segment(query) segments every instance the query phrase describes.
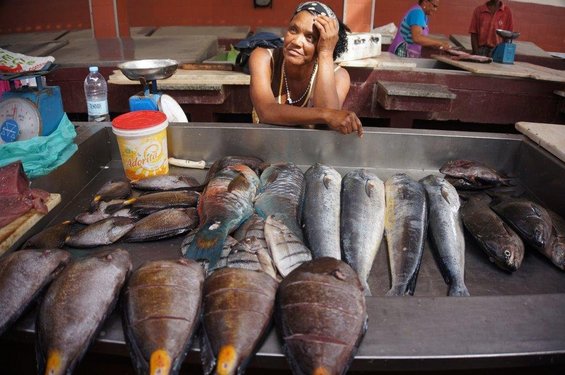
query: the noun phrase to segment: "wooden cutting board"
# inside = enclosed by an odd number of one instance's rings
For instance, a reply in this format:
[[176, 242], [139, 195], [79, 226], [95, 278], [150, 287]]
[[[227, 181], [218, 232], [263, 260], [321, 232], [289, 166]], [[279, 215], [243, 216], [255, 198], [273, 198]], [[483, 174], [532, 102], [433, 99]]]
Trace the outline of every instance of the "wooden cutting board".
[[[34, 208], [0, 229], [0, 256], [3, 254], [19, 239], [41, 219], [45, 214], [38, 213]], [[51, 193], [45, 202], [49, 212], [61, 201], [61, 195], [56, 193]]]

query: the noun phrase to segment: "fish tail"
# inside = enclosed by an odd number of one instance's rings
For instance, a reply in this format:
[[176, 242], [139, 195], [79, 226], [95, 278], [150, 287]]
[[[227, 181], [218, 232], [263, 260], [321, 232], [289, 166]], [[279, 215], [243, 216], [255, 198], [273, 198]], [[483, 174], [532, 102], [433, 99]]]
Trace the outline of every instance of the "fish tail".
[[213, 268], [221, 257], [223, 246], [228, 234], [228, 228], [220, 223], [216, 222], [207, 222], [199, 229], [186, 252], [185, 257], [198, 261], [202, 261], [203, 260], [208, 262], [208, 269]]
[[365, 296], [372, 296], [372, 294], [370, 290], [370, 288], [367, 281], [366, 280], [362, 280], [362, 284], [364, 289]]
[[448, 294], [449, 296], [466, 297], [470, 296], [470, 294], [465, 284], [456, 283], [452, 283], [449, 288]]
[[407, 286], [404, 284], [398, 284], [400, 285], [395, 285], [391, 287], [391, 288], [386, 294], [386, 296], [405, 296], [407, 293]]

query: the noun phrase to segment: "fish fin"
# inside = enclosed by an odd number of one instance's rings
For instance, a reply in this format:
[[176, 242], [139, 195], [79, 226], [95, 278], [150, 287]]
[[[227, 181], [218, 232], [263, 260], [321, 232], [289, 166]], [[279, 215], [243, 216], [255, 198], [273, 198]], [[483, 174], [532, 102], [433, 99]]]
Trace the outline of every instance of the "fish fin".
[[326, 189], [330, 189], [329, 188], [334, 182], [334, 177], [330, 175], [326, 174], [325, 174], [322, 181]]
[[280, 173], [280, 170], [278, 169], [274, 169], [269, 175], [265, 182], [265, 185], [270, 184], [277, 180], [278, 177]]
[[386, 294], [386, 296], [405, 296], [407, 293], [407, 286], [403, 284], [402, 284], [391, 287], [391, 288]]
[[240, 190], [245, 191], [249, 189], [250, 183], [243, 173], [239, 172], [238, 172], [237, 176], [232, 179], [227, 188], [227, 192], [231, 192], [235, 190]]
[[220, 222], [210, 221], [201, 226], [187, 250], [184, 256], [197, 261], [207, 260], [209, 268], [213, 268], [220, 258], [222, 252], [223, 246], [228, 234], [228, 229], [226, 225]]
[[365, 186], [365, 192], [368, 197], [372, 197], [374, 193], [375, 193], [376, 187], [375, 181], [371, 180], [367, 180]]
[[440, 189], [441, 195], [444, 200], [445, 201], [449, 204], [451, 205], [454, 202], [450, 202], [449, 197], [449, 193], [447, 189], [442, 186]]
[[448, 296], [453, 296], [466, 297], [470, 296], [470, 294], [465, 284], [455, 283], [455, 282], [450, 285], [448, 293]]
[[367, 281], [365, 280], [363, 280], [362, 283], [364, 290], [365, 296], [372, 296], [372, 294], [370, 290], [370, 288]]
[[200, 338], [200, 342], [201, 358], [203, 373], [206, 375], [213, 373], [216, 365], [216, 359], [213, 352], [211, 345], [204, 327], [202, 327]]

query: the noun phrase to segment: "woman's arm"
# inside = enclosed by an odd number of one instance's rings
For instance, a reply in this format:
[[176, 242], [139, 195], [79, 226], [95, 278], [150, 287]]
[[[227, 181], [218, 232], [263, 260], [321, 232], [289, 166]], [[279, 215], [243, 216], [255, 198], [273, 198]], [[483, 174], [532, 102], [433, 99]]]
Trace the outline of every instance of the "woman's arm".
[[417, 25], [411, 26], [412, 38], [414, 43], [427, 47], [431, 47], [439, 49], [447, 49], [451, 48], [451, 44], [448, 41], [440, 40], [423, 35], [422, 31], [423, 31], [422, 27]]

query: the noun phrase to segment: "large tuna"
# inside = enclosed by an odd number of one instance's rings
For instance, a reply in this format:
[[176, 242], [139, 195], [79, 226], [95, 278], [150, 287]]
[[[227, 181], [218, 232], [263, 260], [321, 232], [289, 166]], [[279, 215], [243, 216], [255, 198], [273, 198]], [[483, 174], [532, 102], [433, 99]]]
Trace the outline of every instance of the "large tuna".
[[36, 297], [60, 272], [68, 263], [71, 257], [69, 252], [61, 250], [45, 250], [41, 251], [29, 250], [20, 250], [6, 255], [0, 258], [0, 336], [17, 319]]
[[362, 169], [358, 169], [348, 173], [343, 177], [341, 193], [341, 248], [344, 259], [358, 274], [367, 295], [371, 295], [367, 280], [384, 234], [385, 198], [384, 184], [377, 176]]
[[36, 325], [37, 338], [36, 345], [38, 368], [40, 374], [56, 375], [71, 374], [115, 305], [121, 290], [132, 267], [129, 253], [121, 248], [95, 256], [83, 258], [67, 266], [55, 281], [51, 284], [39, 309]]
[[305, 263], [290, 273], [281, 283], [277, 292], [276, 311], [276, 323], [283, 342], [283, 351], [294, 374], [301, 375], [320, 374], [341, 375], [346, 373], [367, 329], [367, 316], [365, 298], [362, 285], [355, 271], [344, 262], [330, 257], [321, 257]]
[[394, 296], [413, 295], [424, 250], [427, 226], [427, 201], [425, 189], [422, 185], [405, 174], [396, 174], [385, 181], [386, 206], [385, 221], [385, 228], [391, 273], [392, 285], [387, 295]]
[[258, 348], [264, 336], [268, 331], [273, 314], [275, 297], [278, 284], [272, 277], [261, 271], [255, 271], [238, 268], [223, 268], [213, 273], [205, 280], [203, 306], [203, 333], [201, 337], [201, 358], [205, 375], [213, 373], [222, 375], [235, 374], [243, 374], [247, 365]]
[[426, 189], [429, 205], [429, 232], [433, 250], [441, 272], [445, 281], [450, 286], [448, 296], [470, 296], [464, 281], [465, 261], [465, 244], [464, 231], [460, 213], [460, 201], [457, 191], [448, 181], [441, 177], [430, 175], [420, 181]]
[[147, 262], [135, 271], [130, 278], [126, 288], [123, 315], [124, 330], [134, 366], [138, 374], [172, 375], [179, 372], [182, 362], [188, 352], [195, 329], [198, 325], [204, 280], [204, 271], [198, 263], [183, 258], [179, 260], [167, 260]]

